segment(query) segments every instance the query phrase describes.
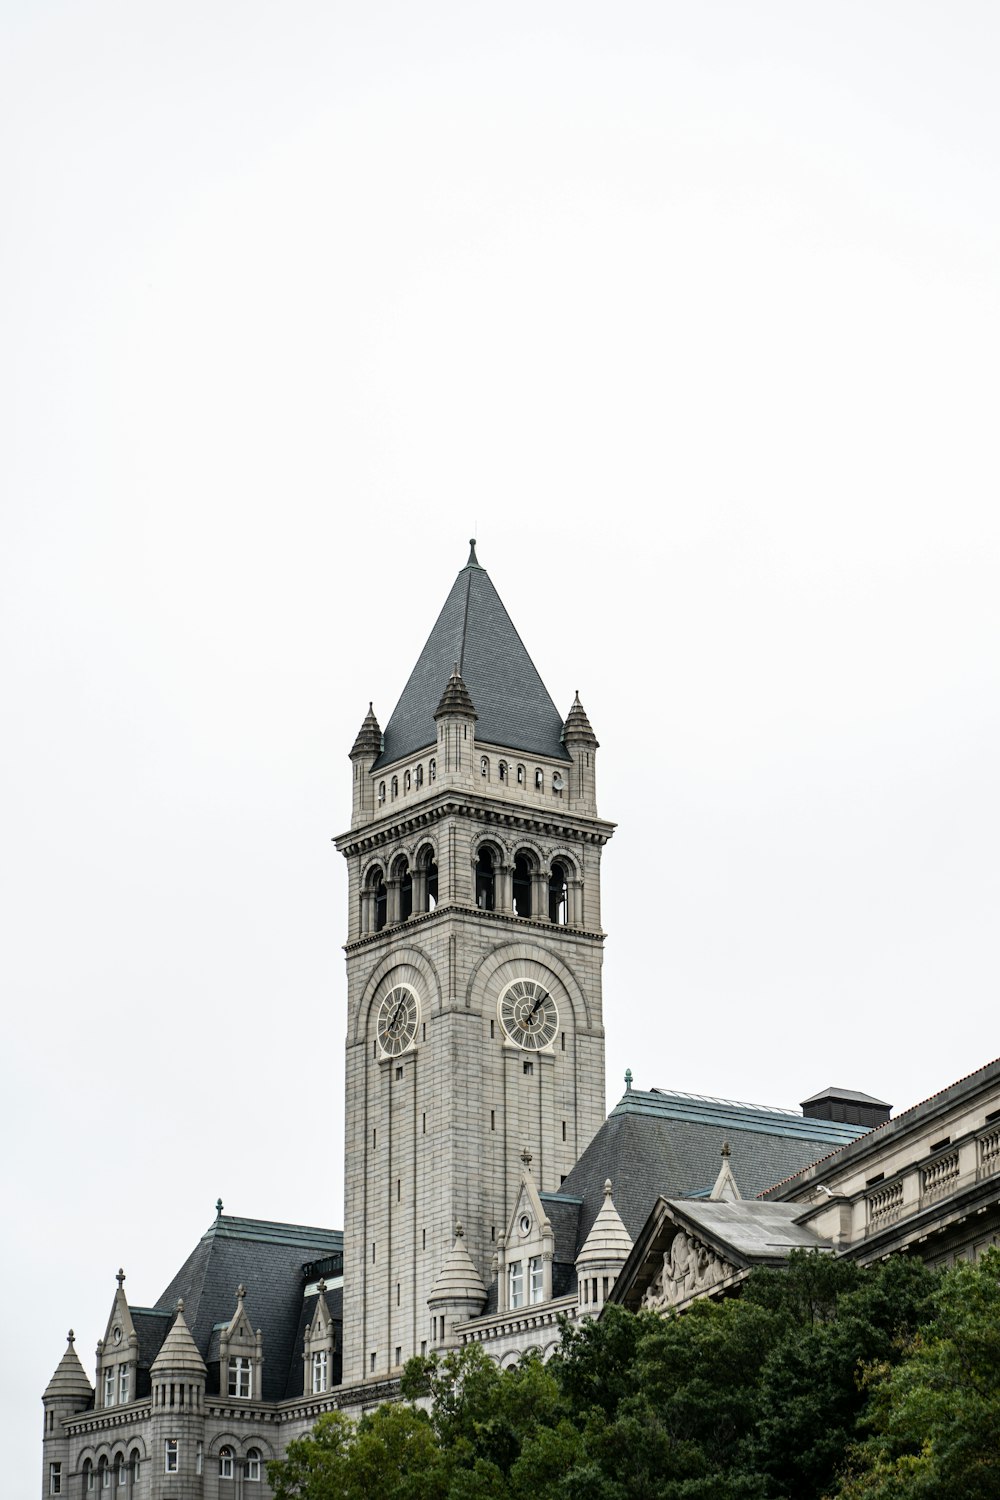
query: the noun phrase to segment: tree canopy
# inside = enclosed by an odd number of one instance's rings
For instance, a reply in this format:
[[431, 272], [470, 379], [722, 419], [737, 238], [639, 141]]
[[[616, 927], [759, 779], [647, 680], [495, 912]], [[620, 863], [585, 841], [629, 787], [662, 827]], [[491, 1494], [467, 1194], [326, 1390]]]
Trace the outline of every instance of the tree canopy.
[[994, 1387], [1000, 1360], [1000, 1251], [941, 1275], [900, 1256], [868, 1269], [826, 1256], [795, 1254], [786, 1270], [753, 1272], [738, 1299], [699, 1302], [682, 1315], [631, 1314], [610, 1304], [600, 1319], [563, 1327], [560, 1348], [546, 1366], [532, 1356], [501, 1372], [478, 1344], [407, 1363], [400, 1401], [351, 1422], [339, 1412], [323, 1416], [311, 1435], [290, 1444], [286, 1459], [268, 1465], [275, 1500], [569, 1500], [914, 1500], [977, 1500], [1000, 1493], [1000, 1462], [993, 1451], [1000, 1424], [1000, 1397]]

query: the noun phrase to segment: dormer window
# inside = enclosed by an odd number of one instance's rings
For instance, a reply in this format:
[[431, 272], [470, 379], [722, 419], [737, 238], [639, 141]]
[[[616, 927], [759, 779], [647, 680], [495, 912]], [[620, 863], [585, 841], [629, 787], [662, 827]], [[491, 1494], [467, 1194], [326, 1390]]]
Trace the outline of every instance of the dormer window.
[[109, 1407], [115, 1405], [115, 1370], [112, 1365], [104, 1370], [104, 1406]]
[[518, 1309], [524, 1305], [524, 1270], [523, 1263], [519, 1260], [510, 1264], [508, 1269], [509, 1289], [508, 1304], [511, 1309]]
[[126, 1363], [119, 1367], [118, 1398], [119, 1404], [128, 1404], [130, 1397], [130, 1368]]
[[313, 1393], [325, 1392], [328, 1388], [328, 1354], [326, 1350], [321, 1350], [313, 1353], [312, 1360], [312, 1389]]
[[529, 1262], [529, 1298], [532, 1305], [538, 1304], [544, 1301], [544, 1286], [542, 1256], [533, 1256]]
[[228, 1394], [239, 1399], [249, 1399], [252, 1394], [252, 1367], [251, 1360], [244, 1356], [234, 1356], [229, 1359], [228, 1368]]

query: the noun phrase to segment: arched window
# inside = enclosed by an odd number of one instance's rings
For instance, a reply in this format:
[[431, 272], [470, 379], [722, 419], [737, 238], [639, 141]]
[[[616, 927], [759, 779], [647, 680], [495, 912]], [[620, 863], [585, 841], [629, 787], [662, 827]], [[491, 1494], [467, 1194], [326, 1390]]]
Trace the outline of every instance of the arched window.
[[111, 1489], [111, 1474], [107, 1459], [102, 1457], [99, 1463], [99, 1484], [101, 1491]]
[[412, 782], [411, 773], [408, 768], [404, 774], [404, 781], [403, 785], [404, 793], [408, 793], [411, 789]]
[[438, 871], [432, 846], [427, 846], [419, 854], [419, 866], [423, 874], [423, 889], [424, 911], [433, 911], [438, 902]]
[[536, 768], [534, 776], [535, 790], [544, 791], [544, 776], [542, 771], [540, 768]]
[[387, 890], [381, 869], [375, 868], [368, 877], [368, 898], [370, 903], [369, 914], [371, 930], [380, 931], [385, 927], [387, 918]]
[[498, 776], [501, 783], [507, 783], [508, 775], [508, 771], [507, 762], [500, 760], [498, 767]]
[[428, 774], [429, 783], [434, 783], [436, 779], [436, 759], [432, 758], [429, 763]]
[[493, 853], [485, 847], [479, 851], [476, 867], [476, 904], [479, 909], [491, 911], [495, 909], [495, 875]]
[[412, 915], [413, 907], [413, 889], [412, 876], [405, 858], [401, 858], [393, 865], [393, 876], [399, 883], [399, 901], [398, 920], [405, 921]]
[[532, 867], [527, 855], [520, 853], [514, 859], [512, 890], [514, 911], [519, 917], [530, 917], [532, 913]]
[[415, 776], [415, 784], [417, 789], [420, 789], [423, 785], [424, 777], [424, 773], [422, 764], [420, 764], [416, 767]]
[[549, 921], [564, 926], [568, 920], [568, 885], [565, 867], [559, 862], [554, 862], [551, 867], [548, 889], [549, 913]]
[[261, 1454], [256, 1448], [249, 1448], [246, 1455], [245, 1477], [248, 1482], [259, 1482], [261, 1477]]
[[383, 806], [386, 799], [386, 782], [380, 781], [378, 789], [378, 806]]
[[233, 1449], [229, 1446], [224, 1446], [220, 1449], [219, 1456], [219, 1475], [221, 1479], [232, 1480], [234, 1476], [234, 1456]]
[[489, 758], [485, 755], [481, 757], [481, 776], [486, 779], [489, 779], [490, 767]]
[[83, 1487], [85, 1495], [93, 1492], [95, 1487], [93, 1466], [92, 1461], [88, 1459], [85, 1462], [83, 1470]]
[[138, 1449], [133, 1449], [129, 1458], [129, 1466], [130, 1480], [133, 1490], [138, 1483], [140, 1463], [140, 1454]]
[[115, 1460], [115, 1474], [116, 1488], [125, 1488], [127, 1481], [127, 1472], [124, 1455], [120, 1453]]
[[399, 793], [399, 787], [398, 776], [394, 775], [391, 780], [391, 797], [394, 801]]
[[517, 786], [523, 786], [525, 782], [525, 770], [524, 766], [519, 764], [516, 771]]

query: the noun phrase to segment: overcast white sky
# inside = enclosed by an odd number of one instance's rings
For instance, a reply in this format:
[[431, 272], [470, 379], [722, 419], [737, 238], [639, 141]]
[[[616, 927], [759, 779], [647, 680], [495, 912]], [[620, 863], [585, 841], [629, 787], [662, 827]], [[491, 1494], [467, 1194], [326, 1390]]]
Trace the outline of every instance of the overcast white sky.
[[6, 0], [0, 11], [0, 366], [2, 914], [4, 1305], [0, 1388], [7, 1493], [36, 1493], [43, 1389], [72, 1325], [90, 1371], [122, 1263], [132, 1301], [150, 1304], [212, 1220], [218, 1194], [232, 1213], [341, 1225], [344, 874], [329, 839], [349, 822], [349, 747], [371, 697], [384, 724], [475, 532], [481, 555], [561, 711], [578, 687], [598, 734], [600, 809], [620, 826], [604, 861], [609, 1102], [630, 1065], [638, 1082], [791, 1105], [832, 1081], [906, 1106], [997, 1054], [999, 508], [997, 504], [999, 18], [995, 4], [566, 3], [53, 3]]

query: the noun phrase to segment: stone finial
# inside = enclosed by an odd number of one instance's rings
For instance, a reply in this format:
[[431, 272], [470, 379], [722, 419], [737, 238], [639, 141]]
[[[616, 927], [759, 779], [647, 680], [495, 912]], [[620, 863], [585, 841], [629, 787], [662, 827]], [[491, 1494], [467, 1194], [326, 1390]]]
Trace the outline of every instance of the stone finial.
[[526, 1168], [530, 1168], [533, 1158], [531, 1152], [525, 1147], [521, 1154], [521, 1159]]
[[461, 1220], [456, 1220], [455, 1229], [455, 1238], [460, 1240], [464, 1238], [465, 1231]]
[[216, 1203], [216, 1209], [217, 1217], [221, 1217], [223, 1212], [223, 1201], [220, 1196]]
[[241, 1281], [236, 1290], [237, 1301], [242, 1304], [245, 1299], [247, 1292], [246, 1286]]
[[722, 1158], [727, 1159], [731, 1156], [731, 1149], [728, 1140], [724, 1140], [721, 1150], [721, 1154]]
[[67, 1338], [68, 1344], [72, 1347], [75, 1341], [75, 1334], [72, 1328], [68, 1331]]
[[122, 1268], [120, 1267], [117, 1273], [116, 1279], [118, 1284], [119, 1290], [121, 1290], [126, 1277]]
[[610, 1178], [606, 1178], [603, 1189], [605, 1198], [610, 1198], [612, 1194], [612, 1182]]
[[470, 550], [470, 554], [466, 566], [479, 567], [478, 561], [475, 550], [476, 546], [476, 539], [472, 538], [469, 542]]
[[177, 1300], [176, 1308], [177, 1312], [182, 1314], [184, 1309], [184, 1300], [181, 1296]]
[[633, 1076], [630, 1068], [627, 1068], [624, 1077], [627, 1093], [632, 1091]]
[[317, 1284], [317, 1291], [319, 1295], [324, 1295], [327, 1289], [327, 1283], [325, 1279], [321, 1277]]

